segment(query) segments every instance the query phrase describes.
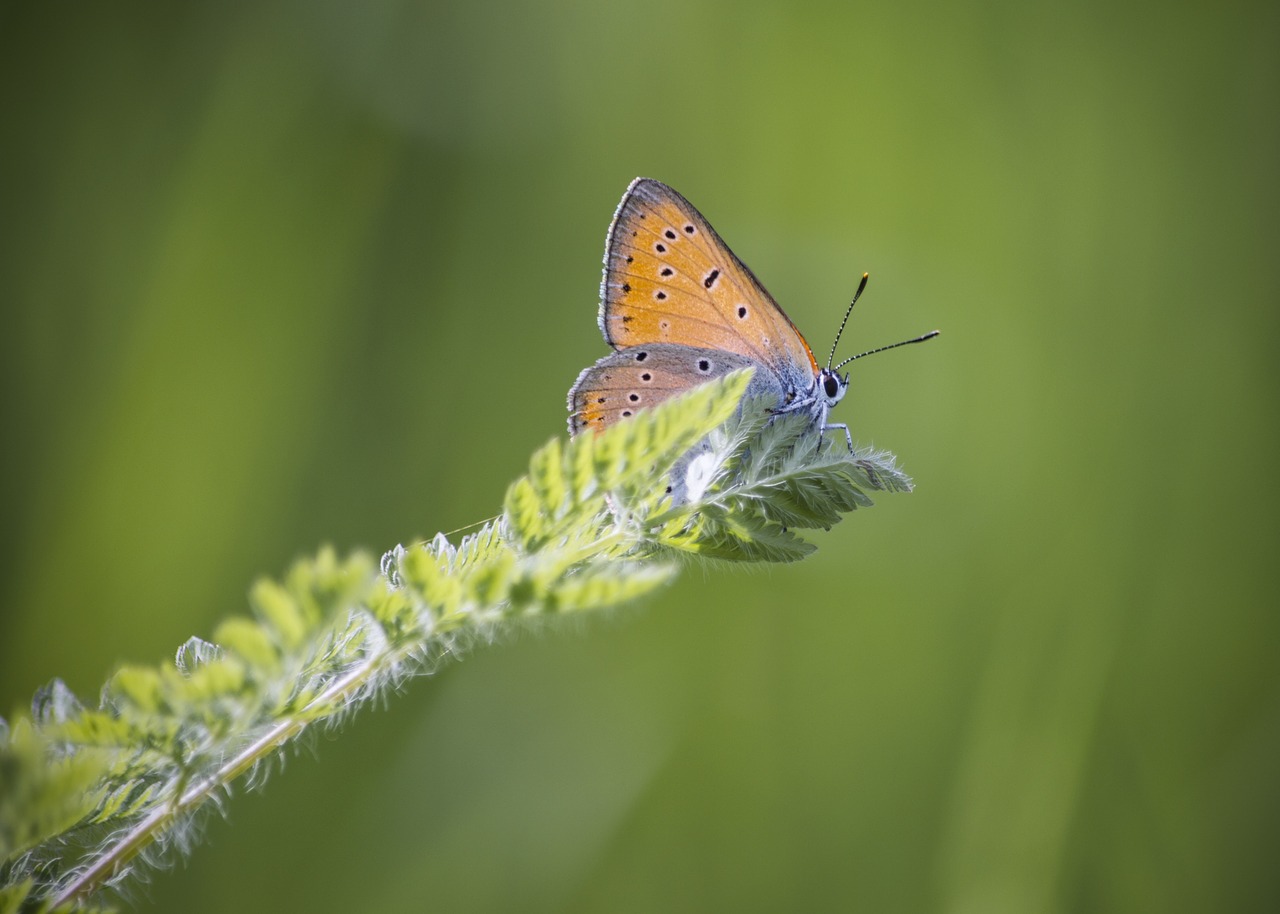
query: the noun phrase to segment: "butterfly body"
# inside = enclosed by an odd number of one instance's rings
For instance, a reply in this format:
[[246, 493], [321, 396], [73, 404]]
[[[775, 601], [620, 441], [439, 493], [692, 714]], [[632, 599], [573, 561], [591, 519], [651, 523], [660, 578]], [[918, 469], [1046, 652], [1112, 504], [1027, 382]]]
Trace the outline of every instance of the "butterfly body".
[[828, 411], [847, 391], [847, 376], [819, 366], [803, 336], [747, 266], [738, 259], [697, 209], [671, 187], [651, 179], [638, 178], [627, 188], [610, 227], [605, 252], [599, 324], [606, 341], [617, 350], [583, 371], [569, 392], [570, 431], [575, 434], [587, 428], [599, 430], [707, 380], [747, 366], [756, 369], [747, 397], [764, 397], [775, 413], [806, 412], [820, 428], [848, 428], [826, 424]]

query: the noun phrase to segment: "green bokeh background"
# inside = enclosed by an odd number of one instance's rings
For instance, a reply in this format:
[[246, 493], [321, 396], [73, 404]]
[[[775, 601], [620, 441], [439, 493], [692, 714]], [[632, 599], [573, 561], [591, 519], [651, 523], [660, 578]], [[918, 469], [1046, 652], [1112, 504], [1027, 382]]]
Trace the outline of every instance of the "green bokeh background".
[[858, 363], [839, 416], [861, 441], [895, 450], [919, 486], [816, 537], [819, 554], [798, 566], [743, 570], [692, 566], [675, 587], [640, 607], [482, 649], [293, 757], [262, 793], [235, 796], [189, 859], [134, 898], [141, 911], [741, 911], [1259, 911], [1280, 909], [1280, 615], [1277, 611], [1277, 342], [1280, 265], [1280, 6], [1261, 3], [768, 3], [654, 0], [647, 3], [277, 2], [132, 5], [21, 3], [0, 8], [0, 285], [5, 455], [0, 707], [17, 708], [55, 674], [88, 699], [118, 661], [156, 661], [243, 606], [249, 581], [326, 542], [375, 550], [489, 517], [535, 447], [564, 429], [564, 392], [580, 368], [606, 352], [594, 318], [604, 230], [627, 181], [639, 173], [669, 181], [702, 209], [822, 351], [862, 270], [873, 278], [841, 350], [850, 353], [940, 326], [939, 341]]

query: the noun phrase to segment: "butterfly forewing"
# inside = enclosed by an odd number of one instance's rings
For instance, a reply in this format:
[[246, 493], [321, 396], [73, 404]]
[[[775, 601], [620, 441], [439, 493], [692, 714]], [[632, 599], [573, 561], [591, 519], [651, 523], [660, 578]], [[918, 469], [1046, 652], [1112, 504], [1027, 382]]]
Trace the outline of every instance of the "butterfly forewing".
[[781, 379], [794, 380], [797, 375], [816, 376], [818, 367], [804, 338], [748, 268], [742, 264], [697, 210], [675, 190], [653, 179], [637, 179], [628, 189], [615, 216], [607, 241], [600, 321], [606, 340], [618, 350], [664, 342], [736, 353], [772, 370]]

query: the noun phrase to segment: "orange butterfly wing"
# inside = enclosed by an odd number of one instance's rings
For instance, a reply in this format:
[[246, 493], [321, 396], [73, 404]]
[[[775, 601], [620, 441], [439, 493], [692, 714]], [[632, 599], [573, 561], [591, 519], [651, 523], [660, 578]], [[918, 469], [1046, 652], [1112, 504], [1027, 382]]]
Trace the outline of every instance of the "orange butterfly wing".
[[803, 336], [752, 273], [729, 248], [694, 206], [675, 190], [655, 180], [639, 178], [631, 183], [619, 206], [608, 234], [599, 324], [607, 342], [617, 350], [660, 342], [734, 352], [770, 369], [785, 383], [804, 390], [818, 373], [818, 365]]

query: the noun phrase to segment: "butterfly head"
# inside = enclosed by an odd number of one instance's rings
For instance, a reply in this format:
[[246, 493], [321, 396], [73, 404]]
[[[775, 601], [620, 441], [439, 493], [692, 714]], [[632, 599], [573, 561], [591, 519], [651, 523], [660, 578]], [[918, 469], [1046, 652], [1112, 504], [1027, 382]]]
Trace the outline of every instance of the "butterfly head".
[[821, 368], [818, 375], [818, 395], [828, 408], [835, 406], [847, 393], [849, 380], [848, 374], [842, 375], [836, 370], [829, 368]]

